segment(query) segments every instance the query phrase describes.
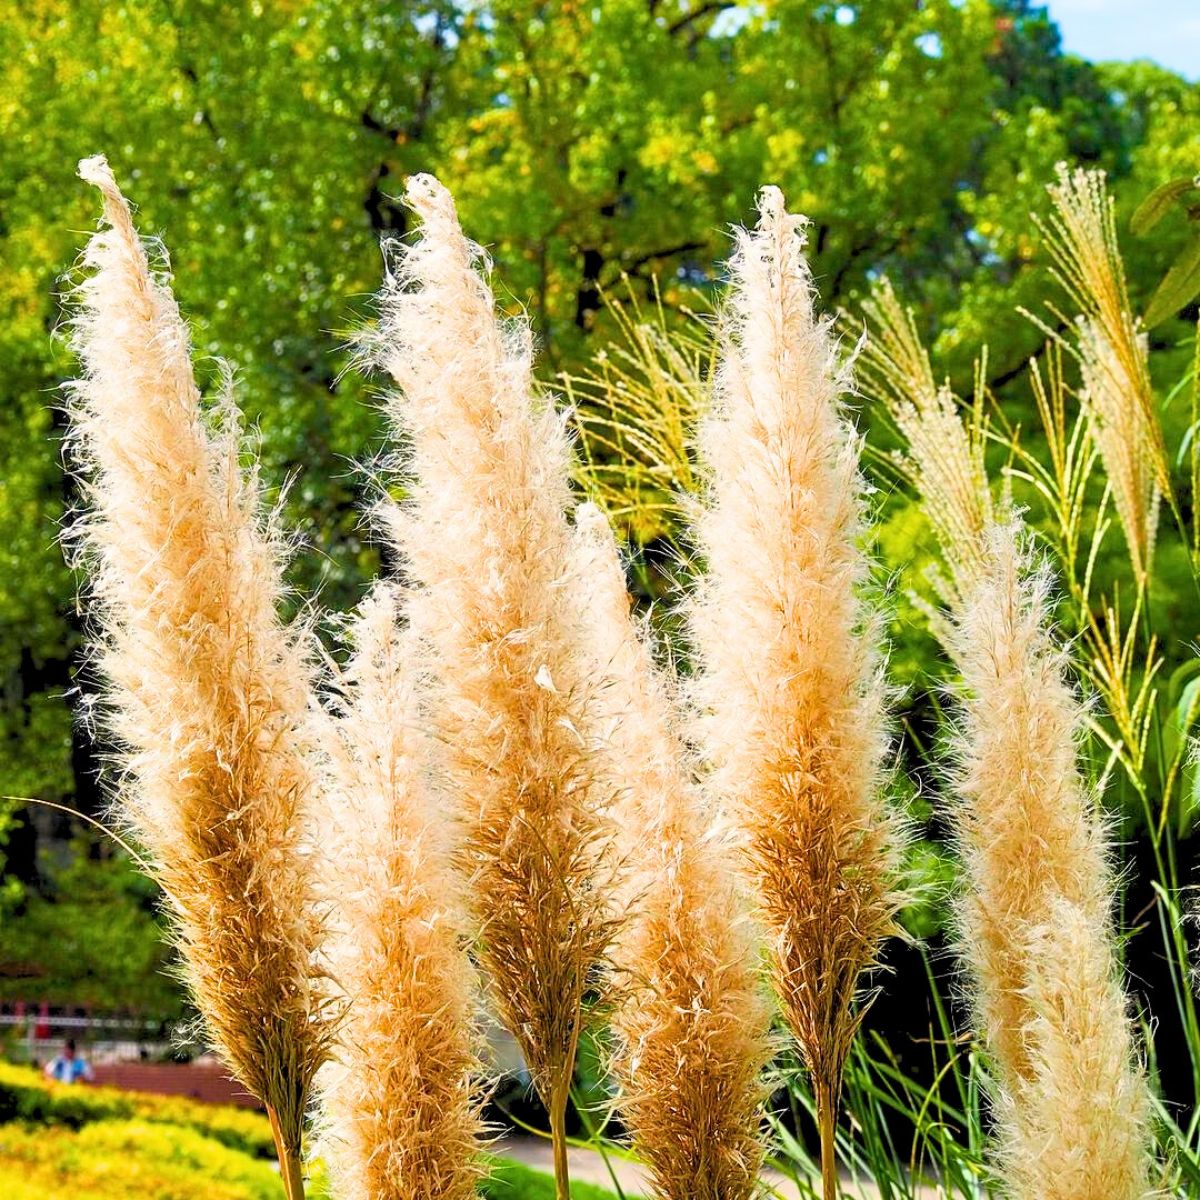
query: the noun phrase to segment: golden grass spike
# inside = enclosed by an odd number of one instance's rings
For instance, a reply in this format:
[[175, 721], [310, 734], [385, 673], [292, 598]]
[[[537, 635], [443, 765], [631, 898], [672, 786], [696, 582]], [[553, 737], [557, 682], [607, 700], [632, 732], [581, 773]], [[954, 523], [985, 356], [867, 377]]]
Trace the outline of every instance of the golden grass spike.
[[614, 1065], [620, 1085], [618, 1108], [638, 1155], [649, 1167], [655, 1194], [665, 1200], [747, 1200], [756, 1193], [763, 1154], [763, 1069], [770, 1056], [770, 1014], [758, 977], [756, 944], [734, 882], [729, 847], [696, 786], [676, 723], [671, 691], [632, 621], [624, 574], [608, 519], [594, 505], [584, 504], [576, 512], [578, 576], [598, 675], [603, 681], [594, 710], [620, 818], [622, 858], [629, 864], [629, 919], [612, 954], [620, 983], [613, 1021], [617, 1040]]
[[983, 535], [994, 516], [984, 461], [985, 435], [977, 424], [966, 425], [950, 388], [936, 384], [929, 358], [920, 338], [911, 312], [903, 308], [887, 278], [877, 284], [863, 308], [868, 320], [868, 336], [857, 362], [858, 384], [868, 395], [882, 403], [907, 445], [901, 460], [902, 469], [917, 490], [943, 552], [950, 578], [937, 581], [944, 598], [952, 608], [972, 585], [980, 569]]
[[618, 339], [598, 354], [593, 365], [578, 374], [561, 377], [577, 426], [581, 460], [575, 473], [584, 492], [602, 504], [610, 518], [642, 545], [661, 537], [675, 539], [687, 520], [685, 511], [696, 491], [693, 433], [707, 403], [713, 348], [710, 332], [699, 314], [689, 312], [686, 326], [670, 326], [660, 303], [647, 314], [632, 289], [624, 303], [608, 302], [608, 310], [616, 324]]
[[1080, 310], [1076, 331], [1083, 381], [1083, 401], [1094, 423], [1096, 442], [1113, 489], [1115, 505], [1124, 530], [1135, 575], [1144, 585], [1152, 562], [1160, 498], [1170, 490], [1169, 468], [1150, 375], [1145, 333], [1130, 306], [1115, 225], [1113, 202], [1107, 192], [1104, 171], [1069, 170], [1059, 163], [1057, 182], [1049, 188], [1055, 211], [1042, 225], [1056, 276]]
[[464, 824], [463, 843], [482, 931], [481, 954], [497, 1009], [523, 1050], [537, 1088], [551, 1113], [561, 1200], [566, 1188], [565, 1112], [587, 994], [612, 935], [614, 917], [609, 884], [609, 830], [593, 752], [583, 738], [591, 683], [567, 593], [570, 587], [569, 443], [561, 417], [532, 388], [530, 339], [526, 323], [500, 324], [486, 279], [475, 268], [483, 254], [463, 237], [450, 194], [430, 176], [416, 176], [409, 181], [407, 199], [423, 222], [419, 241], [405, 252], [384, 291], [375, 358], [400, 385], [390, 413], [409, 448], [411, 501], [393, 515], [392, 530], [417, 587], [410, 599], [410, 621], [429, 647], [436, 674], [434, 715], [446, 777]]
[[865, 971], [876, 963], [883, 938], [894, 931], [901, 834], [880, 797], [881, 760], [886, 740], [876, 657], [877, 619], [856, 593], [867, 577], [867, 561], [857, 545], [863, 523], [859, 444], [839, 398], [846, 387], [828, 322], [815, 316], [813, 281], [803, 253], [803, 220], [786, 212], [779, 189], [765, 188], [756, 231], [739, 233], [731, 265], [733, 289], [723, 318], [721, 359], [713, 413], [702, 429], [702, 447], [712, 480], [697, 532], [709, 569], [692, 618], [702, 669], [696, 701], [704, 714], [699, 734], [715, 765], [714, 785], [745, 834], [747, 861], [773, 946], [776, 977], [784, 1014], [811, 1073], [820, 1114], [825, 1195], [836, 1189], [833, 1132], [843, 1070], [860, 1015], [855, 1003]]
[[313, 903], [307, 822], [314, 784], [305, 729], [312, 688], [307, 632], [280, 624], [284, 544], [262, 504], [256, 475], [241, 470], [238, 411], [227, 396], [218, 426], [206, 423], [193, 374], [187, 329], [167, 286], [153, 277], [126, 204], [103, 157], [82, 161], [79, 174], [102, 191], [107, 225], [89, 241], [73, 338], [84, 372], [72, 389], [72, 442], [89, 511], [75, 532], [91, 573], [99, 660], [109, 686], [109, 726], [121, 749], [121, 811], [151, 855], [156, 875], [170, 900], [188, 979], [214, 1044], [246, 1087], [271, 1110], [290, 1194], [297, 1194], [302, 1123], [312, 1076], [326, 1055], [330, 1028], [324, 993], [314, 965], [320, 930]]
[[472, 1200], [484, 1166], [477, 1142], [482, 1126], [472, 1089], [480, 1071], [474, 1051], [474, 979], [467, 955], [462, 883], [452, 865], [449, 830], [427, 778], [428, 752], [416, 651], [410, 634], [398, 628], [399, 596], [386, 585], [377, 585], [364, 602], [350, 633], [354, 654], [343, 678], [328, 738], [327, 809], [323, 816], [325, 880], [334, 917], [330, 941], [331, 973], [346, 994], [347, 1014], [323, 1091], [331, 1170], [342, 1200]]
[[1111, 915], [1114, 890], [1101, 818], [1076, 765], [1081, 709], [1066, 680], [1066, 659], [1048, 635], [1048, 573], [1031, 569], [1020, 545], [1018, 524], [994, 529], [988, 539], [986, 570], [958, 616], [952, 649], [962, 676], [962, 724], [955, 737], [960, 763], [957, 833], [970, 887], [959, 905], [958, 936], [972, 980], [979, 1024], [995, 1059], [1000, 1108], [1007, 1137], [1002, 1165], [1016, 1196], [1126, 1200], [1147, 1195], [1148, 1159], [1145, 1131], [1147, 1095], [1119, 982]]

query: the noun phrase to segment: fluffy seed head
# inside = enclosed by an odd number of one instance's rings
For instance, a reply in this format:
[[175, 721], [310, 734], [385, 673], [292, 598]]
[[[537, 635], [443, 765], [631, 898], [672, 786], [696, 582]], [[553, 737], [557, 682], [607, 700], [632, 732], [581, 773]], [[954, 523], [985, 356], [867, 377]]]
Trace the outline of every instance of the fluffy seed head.
[[407, 441], [410, 500], [393, 514], [392, 531], [416, 587], [409, 601], [412, 625], [429, 649], [435, 673], [433, 713], [446, 779], [463, 824], [463, 847], [482, 930], [481, 954], [499, 1013], [518, 1040], [544, 1099], [566, 1087], [579, 1036], [583, 1001], [610, 938], [614, 919], [609, 902], [605, 801], [583, 731], [590, 686], [570, 605], [569, 444], [561, 417], [531, 387], [529, 330], [523, 322], [506, 327], [497, 320], [488, 283], [476, 268], [483, 255], [464, 238], [449, 193], [428, 175], [411, 179], [406, 196], [422, 222], [420, 240], [401, 255], [384, 291], [374, 356], [400, 386], [390, 410], [398, 434]]
[[1048, 904], [1044, 923], [1031, 929], [1027, 942], [1030, 1016], [1024, 1030], [1032, 1071], [999, 1106], [1004, 1171], [1014, 1200], [1142, 1200], [1153, 1195], [1148, 1130], [1149, 1098], [1145, 1079], [1135, 1057], [1124, 991], [1119, 980], [1107, 928], [1095, 926], [1092, 913], [1061, 898]]
[[1147, 1194], [1146, 1083], [1136, 1057], [1117, 966], [1111, 919], [1113, 887], [1101, 819], [1075, 763], [1081, 710], [1066, 680], [1066, 658], [1048, 634], [1048, 575], [1029, 566], [1015, 523], [995, 528], [987, 539], [985, 569], [956, 622], [952, 648], [962, 676], [962, 719], [955, 740], [960, 759], [957, 829], [969, 886], [959, 908], [959, 938], [973, 984], [978, 1020], [994, 1059], [1003, 1132], [1002, 1168], [1014, 1196], [1082, 1200], [1100, 1196], [1132, 1200]]
[[164, 281], [153, 277], [126, 204], [104, 159], [81, 162], [80, 175], [102, 191], [107, 225], [88, 244], [73, 339], [84, 373], [71, 389], [72, 449], [80, 470], [88, 511], [73, 534], [89, 568], [98, 660], [108, 684], [107, 724], [120, 749], [120, 810], [148, 850], [172, 909], [189, 982], [215, 1045], [245, 1085], [275, 1113], [290, 1153], [297, 1153], [310, 1079], [326, 1053], [329, 1017], [315, 963], [318, 940], [306, 823], [314, 786], [306, 727], [311, 685], [306, 632], [281, 625], [283, 543], [263, 507], [255, 474], [241, 469], [238, 409], [227, 395], [214, 421], [204, 414], [193, 374], [186, 326]]
[[363, 604], [350, 633], [353, 650], [326, 733], [327, 773], [323, 818], [324, 880], [334, 915], [328, 951], [332, 974], [345, 994], [347, 1014], [323, 1091], [330, 1164], [343, 1200], [471, 1200], [481, 1172], [479, 1108], [471, 1096], [479, 1068], [473, 1051], [474, 981], [468, 958], [461, 881], [452, 865], [449, 832], [427, 775], [428, 749], [421, 708], [421, 674], [411, 634], [398, 628], [399, 596], [387, 585], [377, 585]]
[[827, 321], [816, 318], [801, 218], [788, 214], [777, 188], [762, 191], [758, 229], [740, 233], [731, 266], [733, 289], [725, 314], [714, 410], [702, 429], [702, 447], [712, 478], [697, 530], [709, 571], [692, 618], [702, 669], [697, 691], [701, 740], [714, 762], [713, 784], [744, 834], [746, 858], [771, 939], [784, 1014], [826, 1104], [834, 1104], [857, 1019], [854, 1003], [864, 971], [875, 963], [882, 939], [895, 928], [898, 830], [879, 798], [880, 764], [885, 742], [874, 616], [857, 595], [868, 565], [857, 544], [862, 528], [859, 444], [839, 399], [846, 384]]
[[1170, 487], [1167, 460], [1150, 377], [1146, 337], [1129, 303], [1123, 266], [1116, 234], [1113, 202], [1106, 189], [1104, 171], [1069, 170], [1060, 163], [1057, 182], [1049, 188], [1055, 210], [1043, 227], [1056, 276], [1078, 308], [1078, 350], [1083, 380], [1083, 399], [1094, 426], [1096, 442], [1113, 489], [1114, 501], [1124, 529], [1135, 575], [1144, 582], [1152, 560], [1160, 497]]
[[993, 521], [993, 505], [986, 474], [982, 430], [964, 423], [954, 396], [948, 387], [936, 385], [929, 357], [921, 341], [911, 312], [902, 307], [889, 280], [884, 279], [873, 288], [870, 300], [863, 305], [870, 329], [857, 365], [860, 384], [882, 403], [907, 444], [899, 462], [904, 472], [916, 488], [943, 552], [949, 576], [939, 587], [950, 607], [957, 607], [965, 591], [970, 590], [980, 570], [984, 532]]
[[756, 1191], [762, 1159], [762, 1070], [770, 1055], [768, 1010], [757, 979], [757, 949], [735, 888], [728, 843], [694, 782], [676, 726], [671, 692], [634, 624], [615, 540], [603, 513], [586, 503], [576, 513], [578, 580], [596, 672], [602, 681], [592, 710], [621, 825], [620, 854], [627, 864], [630, 917], [614, 947], [613, 958], [619, 980], [613, 1022], [617, 1041], [614, 1066], [621, 1086], [618, 1106], [639, 1157], [649, 1166], [656, 1195], [666, 1200], [747, 1200]]

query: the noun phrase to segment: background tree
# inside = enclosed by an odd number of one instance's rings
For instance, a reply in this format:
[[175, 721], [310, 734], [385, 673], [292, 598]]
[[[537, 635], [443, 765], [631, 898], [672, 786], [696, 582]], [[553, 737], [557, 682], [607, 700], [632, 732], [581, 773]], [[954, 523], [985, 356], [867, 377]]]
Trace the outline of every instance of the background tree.
[[[162, 231], [175, 253], [175, 285], [209, 380], [219, 354], [235, 364], [273, 483], [295, 477], [287, 514], [307, 539], [293, 571], [297, 588], [342, 611], [357, 601], [380, 553], [359, 527], [363, 481], [350, 463], [372, 453], [382, 430], [366, 383], [343, 370], [346, 333], [360, 323], [379, 274], [378, 239], [408, 232], [398, 196], [407, 173], [430, 170], [456, 191], [465, 229], [492, 251], [510, 306], [530, 308], [549, 372], [579, 369], [615, 337], [608, 297], [660, 293], [670, 314], [719, 284], [729, 224], [746, 221], [758, 185], [773, 181], [812, 219], [813, 269], [825, 303], [854, 310], [870, 279], [886, 271], [933, 343], [935, 363], [965, 395], [979, 342], [990, 342], [989, 375], [1014, 420], [1028, 426], [1034, 407], [1015, 376], [1044, 339], [1013, 307], [1043, 308], [1031, 211], [1044, 211], [1054, 161], [1066, 157], [1110, 170], [1122, 233], [1137, 203], [1161, 181], [1195, 172], [1200, 161], [1200, 87], [1148, 63], [1094, 66], [1066, 54], [1043, 7], [1023, 0], [713, 3], [708, 0], [433, 0], [265, 0], [237, 7], [211, 0], [0, 0], [0, 388], [0, 790], [100, 811], [96, 753], [77, 721], [86, 711], [74, 590], [55, 540], [72, 497], [54, 443], [62, 428], [54, 389], [72, 372], [57, 329], [72, 265], [92, 219], [91, 201], [73, 175], [80, 157], [105, 151], [140, 206], [140, 225]], [[1125, 240], [1134, 304], [1143, 305], [1189, 235], [1186, 221], [1171, 217], [1146, 241]], [[883, 532], [886, 551], [920, 560], [918, 517], [896, 496]], [[1153, 329], [1155, 377], [1179, 377], [1186, 326], [1174, 318]], [[9, 873], [37, 884], [37, 847], [26, 812], [10, 834]], [[1165, 571], [1167, 598], [1189, 630], [1196, 615], [1184, 573]], [[915, 638], [900, 646], [901, 675], [918, 673], [928, 645]], [[1180, 403], [1165, 414], [1172, 445], [1189, 417]], [[42, 832], [67, 833], [54, 819], [38, 818]]]

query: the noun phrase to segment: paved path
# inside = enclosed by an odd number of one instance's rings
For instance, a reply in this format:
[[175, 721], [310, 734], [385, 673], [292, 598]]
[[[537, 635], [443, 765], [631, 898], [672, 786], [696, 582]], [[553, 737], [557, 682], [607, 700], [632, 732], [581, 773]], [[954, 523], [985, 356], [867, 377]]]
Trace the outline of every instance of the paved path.
[[[572, 1179], [595, 1184], [613, 1190], [611, 1170], [615, 1174], [622, 1190], [629, 1196], [645, 1197], [649, 1195], [646, 1172], [640, 1164], [621, 1157], [609, 1156], [606, 1164], [604, 1157], [596, 1150], [572, 1146], [569, 1151], [569, 1163]], [[548, 1139], [518, 1135], [505, 1137], [494, 1145], [495, 1152], [511, 1158], [527, 1166], [549, 1173], [553, 1171], [551, 1146]], [[777, 1172], [766, 1171], [763, 1179], [784, 1200], [798, 1200], [799, 1190], [793, 1182]], [[873, 1184], [854, 1184], [850, 1179], [843, 1179], [842, 1187], [845, 1200], [877, 1200], [879, 1193]], [[937, 1194], [934, 1188], [923, 1189], [921, 1195], [933, 1200]]]

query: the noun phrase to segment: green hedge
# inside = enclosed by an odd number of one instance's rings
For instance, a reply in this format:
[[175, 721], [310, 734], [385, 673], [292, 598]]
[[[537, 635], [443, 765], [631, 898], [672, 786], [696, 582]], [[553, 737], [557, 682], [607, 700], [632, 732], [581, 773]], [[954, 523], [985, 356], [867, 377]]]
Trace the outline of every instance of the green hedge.
[[[509, 1159], [496, 1158], [493, 1163], [492, 1170], [481, 1186], [481, 1192], [487, 1200], [555, 1200], [555, 1184], [552, 1176]], [[616, 1200], [614, 1194], [598, 1186], [580, 1181], [571, 1181], [571, 1200]]]
[[137, 1119], [150, 1124], [167, 1124], [199, 1132], [224, 1146], [258, 1158], [274, 1159], [274, 1145], [267, 1118], [255, 1111], [205, 1103], [179, 1097], [166, 1097], [86, 1085], [61, 1085], [48, 1080], [34, 1069], [0, 1063], [0, 1124], [16, 1122], [78, 1130], [95, 1122]]
[[[163, 1097], [108, 1088], [53, 1083], [33, 1069], [0, 1063], [0, 1196], [5, 1200], [190, 1200], [280, 1200], [280, 1182], [273, 1161], [274, 1147], [267, 1120], [257, 1112], [173, 1097]], [[480, 1188], [482, 1200], [554, 1200], [555, 1190], [551, 1175], [497, 1156]], [[615, 1200], [612, 1193], [589, 1183], [572, 1183], [572, 1200]], [[315, 1163], [308, 1200], [325, 1200], [328, 1194], [324, 1170]]]
[[0, 1127], [0, 1195], [6, 1200], [195, 1200], [279, 1200], [281, 1193], [279, 1175], [272, 1165], [233, 1149], [192, 1129], [144, 1120], [121, 1121], [100, 1120], [79, 1129], [11, 1124]]

